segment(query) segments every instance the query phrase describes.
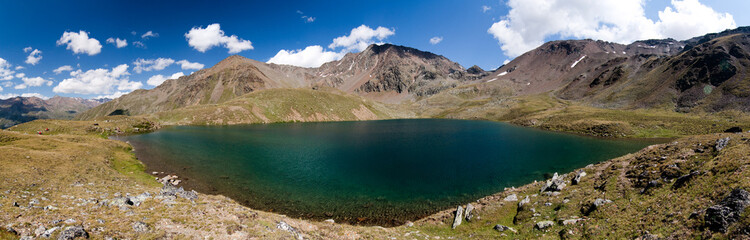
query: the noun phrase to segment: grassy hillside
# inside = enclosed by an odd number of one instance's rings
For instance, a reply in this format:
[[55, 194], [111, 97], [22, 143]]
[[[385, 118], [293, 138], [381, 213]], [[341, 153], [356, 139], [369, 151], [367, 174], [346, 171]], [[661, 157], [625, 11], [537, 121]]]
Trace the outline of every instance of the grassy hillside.
[[153, 114], [154, 118], [165, 125], [184, 124], [202, 125], [207, 124], [237, 124], [283, 122], [334, 121], [369, 120], [396, 118], [406, 118], [414, 116], [408, 112], [395, 110], [380, 103], [367, 100], [360, 97], [333, 90], [291, 89], [268, 89], [250, 93], [220, 104], [210, 104], [187, 107]]

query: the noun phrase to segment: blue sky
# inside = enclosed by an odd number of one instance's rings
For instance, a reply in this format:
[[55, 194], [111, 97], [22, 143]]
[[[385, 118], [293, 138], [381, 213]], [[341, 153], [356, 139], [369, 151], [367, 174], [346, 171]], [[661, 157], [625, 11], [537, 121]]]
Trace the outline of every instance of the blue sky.
[[[264, 1], [210, 1], [206, 2], [172, 1], [7, 1], [0, 3], [0, 83], [0, 96], [35, 94], [48, 97], [56, 95], [89, 98], [126, 93], [136, 88], [153, 88], [147, 81], [158, 74], [164, 78], [153, 79], [156, 83], [177, 73], [189, 74], [197, 69], [196, 63], [209, 67], [230, 55], [232, 49], [240, 55], [260, 61], [268, 61], [282, 50], [294, 53], [315, 45], [334, 59], [347, 51], [359, 51], [356, 47], [328, 47], [338, 37], [350, 37], [359, 43], [387, 42], [441, 54], [467, 67], [475, 64], [486, 69], [492, 69], [543, 41], [560, 39], [597, 38], [618, 42], [650, 37], [672, 37], [714, 31], [732, 26], [750, 25], [750, 18], [741, 11], [750, 9], [750, 1], [696, 0], [631, 0], [632, 4], [621, 7], [619, 1], [592, 7], [583, 0], [563, 0], [455, 1], [440, 0], [436, 1], [288, 1], [281, 4]], [[99, 50], [73, 52], [74, 47], [61, 40], [66, 32], [78, 34], [82, 31], [100, 43]], [[185, 35], [193, 29], [202, 30], [217, 22], [225, 35], [213, 40], [204, 38], [203, 48], [190, 45]], [[625, 9], [642, 5], [643, 11], [634, 10], [628, 19], [612, 19], [608, 16], [596, 15], [595, 7]], [[355, 39], [352, 30], [363, 25], [368, 29], [382, 28], [387, 31], [381, 38], [369, 36]], [[670, 20], [665, 18], [661, 24], [659, 13], [669, 7], [676, 9], [681, 1], [701, 4], [687, 6]], [[637, 31], [607, 31], [603, 26], [636, 26], [633, 22], [640, 14], [657, 24], [638, 22]], [[540, 16], [521, 10], [529, 4], [534, 9], [551, 2], [557, 3]], [[679, 25], [687, 19], [697, 19], [708, 24], [681, 30]], [[108, 38], [126, 40], [128, 45], [121, 48], [106, 42]], [[35, 64], [26, 63], [29, 56], [35, 50], [41, 51]], [[701, 5], [717, 13], [705, 12], [694, 15], [687, 14], [692, 9], [704, 10]], [[158, 58], [167, 60], [163, 66], [148, 65]], [[56, 74], [53, 70], [66, 65], [72, 69]], [[177, 62], [183, 59], [194, 66], [185, 68]], [[144, 60], [143, 68], [136, 72], [138, 58]], [[443, 39], [434, 44], [429, 41], [433, 36]], [[149, 31], [159, 36], [141, 37]], [[576, 24], [576, 19], [595, 24]], [[315, 57], [321, 52], [311, 52], [307, 57]], [[511, 9], [518, 9], [515, 16], [509, 14]], [[226, 42], [235, 43], [234, 48], [227, 47]], [[729, 24], [725, 12], [733, 17]], [[561, 22], [571, 23], [566, 26], [554, 24]], [[303, 54], [289, 55], [292, 59]], [[6, 77], [3, 81], [3, 63]]]

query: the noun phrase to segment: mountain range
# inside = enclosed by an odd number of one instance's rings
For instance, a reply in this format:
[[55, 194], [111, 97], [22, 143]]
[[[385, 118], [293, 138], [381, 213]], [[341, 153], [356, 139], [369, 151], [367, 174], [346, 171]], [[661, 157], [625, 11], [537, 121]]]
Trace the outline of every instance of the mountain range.
[[110, 99], [88, 99], [56, 96], [47, 100], [36, 97], [17, 97], [6, 99], [0, 99], [0, 127], [5, 128], [12, 126], [16, 124], [31, 121], [37, 119], [71, 119], [77, 114], [83, 112], [109, 100]]
[[[497, 69], [486, 71], [476, 66], [467, 69], [443, 56], [408, 47], [389, 44], [372, 44], [362, 52], [346, 54], [342, 59], [326, 63], [316, 69], [266, 63], [235, 55], [228, 57], [211, 67], [177, 79], [168, 80], [151, 90], [138, 90], [100, 105], [80, 99], [56, 105], [48, 102], [63, 102], [57, 97], [46, 101], [30, 98], [16, 98], [3, 101], [5, 125], [41, 118], [68, 118], [80, 112], [75, 119], [86, 120], [109, 115], [141, 115], [156, 114], [160, 117], [184, 124], [196, 123], [196, 118], [168, 116], [167, 112], [178, 115], [193, 114], [211, 115], [199, 121], [217, 124], [237, 122], [244, 117], [255, 119], [249, 122], [268, 122], [270, 115], [281, 121], [357, 120], [351, 112], [366, 110], [380, 118], [411, 116], [436, 117], [458, 115], [482, 119], [491, 119], [486, 112], [499, 102], [487, 99], [510, 99], [541, 95], [603, 109], [656, 109], [674, 112], [698, 112], [707, 113], [733, 110], [746, 112], [750, 110], [750, 26], [709, 34], [682, 41], [667, 39], [637, 41], [627, 45], [595, 40], [566, 40], [549, 42], [518, 57]], [[295, 102], [306, 93], [310, 102], [323, 95], [340, 95], [344, 98], [322, 98], [334, 102], [311, 104]], [[463, 106], [480, 104], [486, 111], [481, 114]], [[259, 102], [287, 102], [288, 106], [260, 106]], [[333, 104], [349, 106], [335, 110], [324, 107]], [[255, 99], [252, 106], [246, 106], [249, 98]], [[260, 93], [274, 88], [274, 94]], [[207, 110], [222, 107], [225, 111]], [[226, 120], [228, 112], [233, 120]], [[307, 115], [299, 113], [306, 108]]]

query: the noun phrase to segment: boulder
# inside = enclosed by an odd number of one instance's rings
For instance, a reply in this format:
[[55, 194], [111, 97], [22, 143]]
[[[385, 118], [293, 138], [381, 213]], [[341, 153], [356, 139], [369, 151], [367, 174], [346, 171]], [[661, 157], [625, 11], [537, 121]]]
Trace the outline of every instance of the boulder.
[[717, 205], [711, 206], [706, 210], [705, 223], [709, 230], [719, 232], [726, 232], [730, 225], [738, 221], [745, 210], [750, 204], [750, 193], [740, 188], [732, 190], [732, 192]]
[[505, 197], [504, 200], [505, 201], [518, 201], [518, 198], [516, 194], [512, 194], [510, 195]]
[[566, 185], [562, 177], [559, 177], [557, 173], [554, 173], [553, 177], [544, 184], [540, 192], [544, 192], [551, 191], [558, 192], [562, 190]]
[[283, 221], [279, 221], [276, 227], [281, 230], [286, 231], [292, 234], [295, 238], [299, 240], [303, 240], [304, 239], [300, 232], [298, 230], [287, 223]]
[[132, 226], [133, 230], [138, 233], [143, 233], [148, 232], [149, 228], [148, 224], [145, 223], [140, 221], [136, 221], [138, 222], [134, 222]]
[[535, 212], [532, 207], [530, 203], [530, 199], [527, 195], [523, 200], [519, 201], [517, 209], [516, 214], [514, 217], [513, 222], [515, 224], [520, 224], [520, 223], [532, 218]]
[[726, 138], [718, 139], [714, 147], [716, 151], [720, 151], [724, 149], [728, 144], [731, 138], [727, 137]]
[[695, 177], [701, 174], [700, 173], [699, 171], [692, 171], [691, 173], [678, 177], [675, 181], [672, 187], [673, 189], [677, 189], [682, 187], [684, 186], [691, 180]]
[[189, 191], [185, 191], [182, 187], [178, 188], [169, 183], [164, 183], [160, 193], [163, 196], [174, 196], [183, 198], [189, 200], [193, 201], [197, 199], [198, 197], [197, 192], [193, 191], [194, 190]]
[[574, 177], [571, 181], [572, 186], [573, 185], [578, 185], [576, 184], [580, 183], [581, 178], [587, 175], [587, 174], [584, 170], [581, 170], [577, 171], [575, 176]]
[[109, 204], [110, 206], [119, 207], [124, 207], [133, 206], [134, 204], [130, 199], [129, 197], [115, 197]]
[[612, 202], [611, 200], [603, 199], [599, 198], [588, 204], [586, 204], [581, 207], [581, 213], [586, 216], [600, 208], [600, 207], [604, 205]]
[[77, 238], [84, 238], [88, 239], [89, 235], [82, 226], [70, 226], [72, 227], [68, 227], [58, 236], [58, 240], [71, 240]]
[[496, 225], [495, 225], [493, 229], [499, 231], [499, 232], [510, 231], [514, 233], [518, 233], [516, 232], [518, 231], [510, 227], [498, 224]]
[[133, 205], [138, 206], [140, 206], [140, 204], [149, 198], [151, 198], [151, 194], [150, 194], [147, 192], [146, 192], [134, 197], [131, 197], [130, 199], [132, 203], [133, 201]]
[[742, 133], [743, 131], [744, 130], [740, 127], [735, 126], [725, 130], [724, 132], [727, 133]]
[[461, 224], [463, 218], [463, 214], [464, 210], [462, 206], [458, 206], [456, 212], [456, 213], [453, 224], [452, 225], [452, 229], [454, 229]]
[[466, 207], [464, 215], [465, 215], [465, 219], [468, 221], [471, 221], [473, 217], [473, 213], [474, 207], [471, 203], [468, 203]]
[[538, 222], [535, 224], [535, 228], [539, 230], [543, 230], [548, 228], [554, 226], [554, 222], [552, 221], [540, 221], [542, 222]]

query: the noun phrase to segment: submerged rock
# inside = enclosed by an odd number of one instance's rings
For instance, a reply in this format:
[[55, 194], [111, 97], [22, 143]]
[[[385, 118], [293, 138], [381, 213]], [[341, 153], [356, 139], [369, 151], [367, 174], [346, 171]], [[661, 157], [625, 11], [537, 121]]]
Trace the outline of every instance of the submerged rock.
[[710, 230], [720, 232], [726, 232], [730, 225], [738, 221], [745, 210], [750, 204], [750, 193], [740, 188], [732, 190], [732, 192], [717, 205], [711, 206], [706, 210], [705, 223]]
[[456, 212], [456, 213], [453, 224], [452, 225], [452, 229], [454, 229], [461, 224], [463, 218], [463, 214], [464, 210], [462, 206], [458, 206]]

